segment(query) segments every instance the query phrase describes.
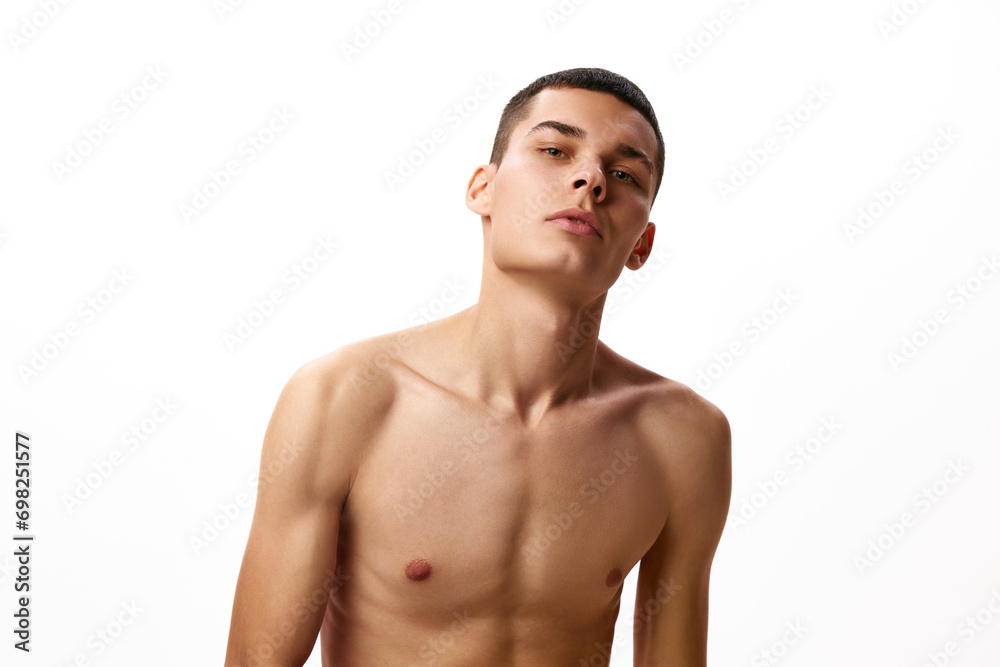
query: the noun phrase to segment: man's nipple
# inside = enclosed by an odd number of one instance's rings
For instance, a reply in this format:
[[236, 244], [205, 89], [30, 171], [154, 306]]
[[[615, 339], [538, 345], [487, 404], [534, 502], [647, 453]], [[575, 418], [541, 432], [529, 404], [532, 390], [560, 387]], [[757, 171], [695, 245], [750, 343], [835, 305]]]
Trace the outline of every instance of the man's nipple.
[[431, 564], [425, 558], [415, 558], [406, 564], [405, 569], [405, 574], [408, 579], [415, 582], [423, 581], [430, 577], [432, 570]]
[[608, 574], [606, 578], [606, 585], [610, 587], [617, 586], [622, 580], [622, 574], [620, 568], [613, 568]]

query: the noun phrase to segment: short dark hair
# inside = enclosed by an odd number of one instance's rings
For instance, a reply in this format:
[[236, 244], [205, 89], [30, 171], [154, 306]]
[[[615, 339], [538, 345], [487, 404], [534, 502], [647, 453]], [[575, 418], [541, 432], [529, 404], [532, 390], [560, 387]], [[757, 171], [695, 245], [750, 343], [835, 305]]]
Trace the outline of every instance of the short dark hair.
[[650, 123], [657, 141], [657, 152], [653, 160], [656, 172], [655, 177], [656, 181], [653, 196], [654, 201], [663, 177], [665, 157], [664, 141], [653, 109], [647, 97], [631, 80], [603, 68], [574, 68], [542, 76], [514, 95], [506, 105], [501, 115], [490, 158], [490, 163], [499, 166], [508, 148], [514, 127], [530, 113], [535, 96], [543, 90], [551, 88], [575, 88], [610, 94], [638, 111]]

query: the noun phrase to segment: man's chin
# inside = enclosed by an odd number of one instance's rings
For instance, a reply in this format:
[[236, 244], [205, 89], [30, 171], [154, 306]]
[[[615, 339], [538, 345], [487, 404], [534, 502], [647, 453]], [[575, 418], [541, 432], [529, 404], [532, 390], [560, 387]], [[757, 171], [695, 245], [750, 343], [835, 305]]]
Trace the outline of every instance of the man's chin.
[[577, 297], [589, 294], [595, 296], [607, 290], [601, 287], [595, 279], [595, 274], [592, 262], [585, 262], [578, 259], [568, 261], [564, 258], [526, 258], [522, 256], [514, 258], [494, 258], [493, 268], [496, 272], [525, 284], [536, 284], [545, 291], [556, 290]]

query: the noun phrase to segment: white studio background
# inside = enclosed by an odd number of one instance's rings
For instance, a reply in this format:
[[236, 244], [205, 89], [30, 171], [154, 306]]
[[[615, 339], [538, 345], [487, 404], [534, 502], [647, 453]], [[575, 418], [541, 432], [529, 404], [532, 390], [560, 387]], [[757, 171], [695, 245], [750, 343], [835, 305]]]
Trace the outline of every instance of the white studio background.
[[[512, 94], [539, 75], [570, 67], [603, 66], [633, 79], [653, 101], [667, 144], [667, 169], [652, 217], [658, 224], [654, 262], [616, 284], [601, 336], [615, 351], [700, 391], [727, 413], [735, 435], [732, 513], [713, 567], [709, 660], [711, 665], [995, 665], [1000, 652], [1000, 537], [997, 530], [1000, 293], [997, 188], [1000, 148], [1000, 5], [986, 0], [729, 1], [685, 3], [574, 1], [488, 3], [425, 2], [307, 3], [10, 0], [2, 10], [0, 182], [3, 479], [0, 578], [4, 665], [221, 665], [234, 588], [250, 522], [262, 436], [279, 391], [296, 367], [343, 344], [465, 309], [477, 300], [481, 260], [480, 222], [462, 203], [473, 168], [487, 159], [500, 111]], [[32, 436], [32, 653], [14, 650], [14, 432]], [[611, 665], [630, 665], [635, 569], [627, 579]]]

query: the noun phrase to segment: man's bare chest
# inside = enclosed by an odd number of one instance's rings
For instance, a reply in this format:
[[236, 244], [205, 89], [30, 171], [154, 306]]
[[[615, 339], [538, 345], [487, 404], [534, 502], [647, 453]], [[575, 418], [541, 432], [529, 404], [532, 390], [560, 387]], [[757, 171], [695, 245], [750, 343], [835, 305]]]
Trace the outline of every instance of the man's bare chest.
[[507, 596], [529, 606], [533, 599], [550, 607], [555, 596], [568, 608], [614, 597], [623, 578], [650, 546], [665, 520], [666, 492], [662, 484], [662, 462], [637, 430], [627, 410], [610, 403], [586, 405], [558, 412], [532, 429], [518, 428], [458, 402], [404, 399], [397, 402], [373, 440], [348, 497], [343, 518], [344, 557], [389, 590], [421, 592], [433, 587], [447, 587], [450, 604], [466, 607]]

